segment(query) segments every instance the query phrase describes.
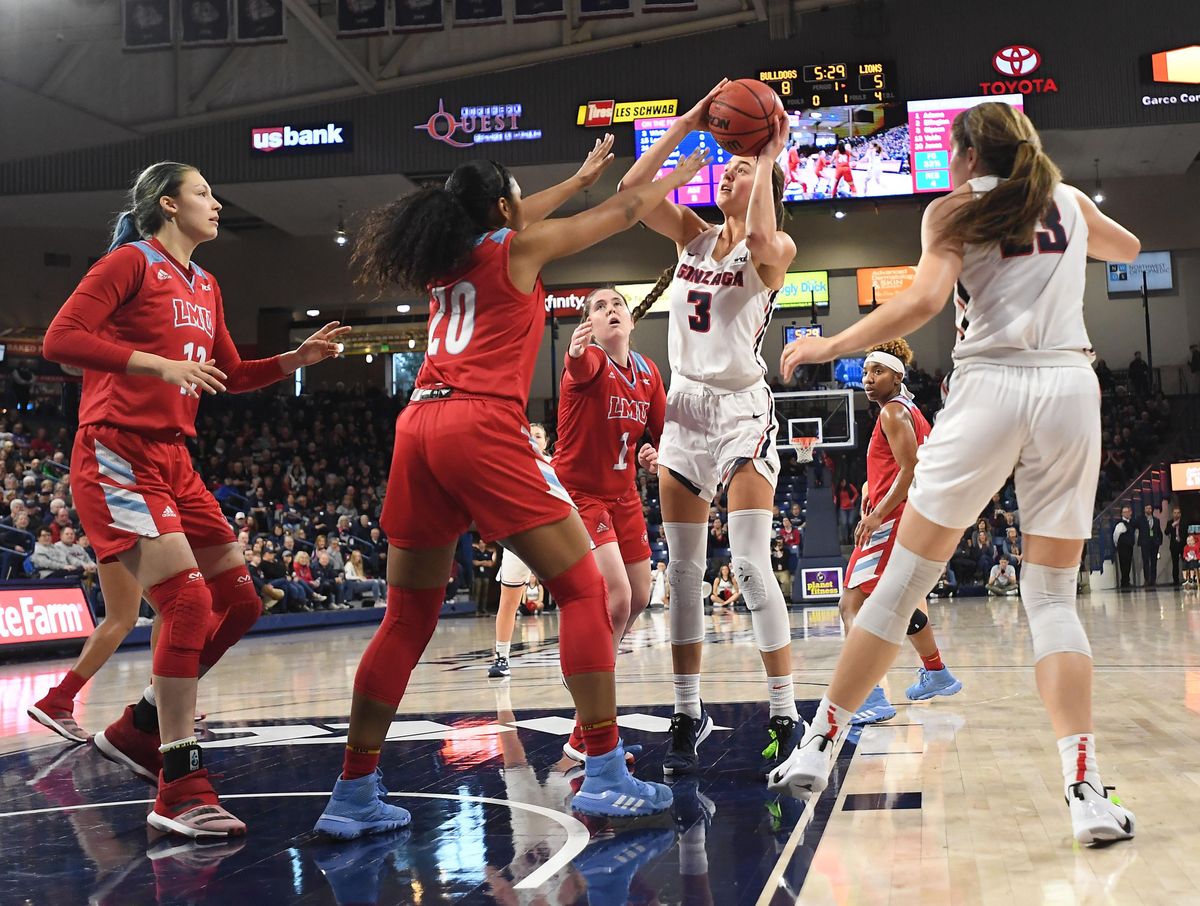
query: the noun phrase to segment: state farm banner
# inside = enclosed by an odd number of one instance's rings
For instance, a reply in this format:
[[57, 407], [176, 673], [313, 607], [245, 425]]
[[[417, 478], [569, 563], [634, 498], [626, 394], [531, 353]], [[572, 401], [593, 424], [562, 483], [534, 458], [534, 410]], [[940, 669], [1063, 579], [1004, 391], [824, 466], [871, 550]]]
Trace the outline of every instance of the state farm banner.
[[95, 628], [95, 622], [83, 591], [79, 585], [60, 587], [43, 585], [24, 587], [0, 586], [0, 647], [59, 640], [86, 639]]

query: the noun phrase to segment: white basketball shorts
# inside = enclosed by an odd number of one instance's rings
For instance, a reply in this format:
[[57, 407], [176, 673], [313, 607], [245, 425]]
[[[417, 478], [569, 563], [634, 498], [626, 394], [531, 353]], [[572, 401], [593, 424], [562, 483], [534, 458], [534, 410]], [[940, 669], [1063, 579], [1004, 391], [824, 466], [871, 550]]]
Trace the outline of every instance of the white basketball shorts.
[[993, 494], [1014, 474], [1022, 533], [1062, 539], [1085, 539], [1090, 537], [1101, 456], [1100, 393], [1096, 376], [1087, 364], [1030, 367], [971, 362], [956, 368], [946, 405], [938, 415], [928, 440], [921, 446], [908, 503], [932, 523], [962, 530], [974, 524]]
[[521, 587], [527, 583], [532, 574], [531, 570], [512, 550], [504, 549], [502, 553], [501, 562], [498, 574], [498, 580], [502, 585], [512, 587]]
[[659, 463], [687, 481], [702, 499], [711, 502], [728, 483], [738, 464], [744, 461], [750, 464], [775, 487], [779, 472], [779, 456], [775, 446], [778, 431], [773, 398], [766, 385], [743, 391], [718, 393], [693, 381], [684, 384], [676, 377], [667, 396], [665, 422], [659, 450]]

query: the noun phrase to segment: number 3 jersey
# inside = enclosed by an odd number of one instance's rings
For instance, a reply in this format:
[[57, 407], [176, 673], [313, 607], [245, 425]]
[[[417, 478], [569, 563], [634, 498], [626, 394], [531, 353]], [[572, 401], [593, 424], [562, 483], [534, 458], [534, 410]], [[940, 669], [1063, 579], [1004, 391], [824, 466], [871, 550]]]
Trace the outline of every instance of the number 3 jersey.
[[79, 425], [109, 425], [161, 441], [174, 441], [195, 435], [195, 419], [199, 400], [155, 376], [127, 374], [126, 369], [133, 351], [147, 352], [170, 360], [213, 361], [228, 377], [223, 383], [231, 393], [260, 388], [283, 378], [278, 357], [243, 362], [225, 326], [221, 293], [215, 279], [192, 262], [186, 268], [172, 258], [162, 245], [154, 239], [127, 244], [102, 257], [87, 273], [55, 317], [46, 334], [42, 353], [50, 360], [85, 369], [79, 412]]
[[[1036, 228], [1032, 242], [1024, 246], [966, 245], [961, 275], [955, 289], [957, 339], [953, 353], [954, 363], [990, 362], [1014, 365], [1067, 365], [1085, 363], [1091, 348], [1082, 313], [1088, 228], [1072, 189], [1061, 184], [1055, 188], [1050, 206]], [[1000, 181], [993, 175], [970, 180], [972, 190], [979, 195], [993, 189]]]
[[461, 394], [503, 398], [526, 408], [540, 343], [545, 329], [545, 291], [539, 276], [532, 293], [524, 293], [514, 286], [509, 275], [509, 250], [516, 233], [506, 227], [480, 236], [467, 264], [456, 275], [431, 288], [427, 354], [416, 378], [416, 389], [427, 390], [451, 388]]
[[588, 347], [578, 361], [567, 359], [561, 381], [561, 394], [558, 411], [558, 439], [552, 466], [569, 492], [585, 494], [603, 499], [615, 499], [636, 493], [637, 452], [644, 434], [649, 432], [652, 443], [657, 444], [662, 431], [666, 402], [661, 377], [654, 363], [634, 352], [630, 353], [629, 368], [614, 362], [598, 345]]
[[714, 226], [694, 238], [682, 251], [669, 290], [668, 358], [672, 374], [672, 388], [681, 387], [689, 380], [720, 392], [742, 391], [764, 384], [767, 368], [759, 351], [771, 317], [776, 292], [765, 285], [758, 274], [744, 240], [733, 247], [719, 263], [711, 257], [722, 227]]

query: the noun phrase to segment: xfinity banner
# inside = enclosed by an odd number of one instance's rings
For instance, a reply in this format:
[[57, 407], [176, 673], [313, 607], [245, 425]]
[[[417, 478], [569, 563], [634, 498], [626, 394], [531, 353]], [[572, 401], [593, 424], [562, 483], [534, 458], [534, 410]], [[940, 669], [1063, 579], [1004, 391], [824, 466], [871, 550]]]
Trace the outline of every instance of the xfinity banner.
[[294, 153], [323, 153], [352, 150], [352, 126], [349, 122], [267, 126], [251, 128], [251, 149], [253, 154]]
[[49, 641], [86, 638], [95, 629], [95, 623], [83, 592], [79, 586], [56, 587], [41, 585], [25, 588], [0, 587], [0, 647]]

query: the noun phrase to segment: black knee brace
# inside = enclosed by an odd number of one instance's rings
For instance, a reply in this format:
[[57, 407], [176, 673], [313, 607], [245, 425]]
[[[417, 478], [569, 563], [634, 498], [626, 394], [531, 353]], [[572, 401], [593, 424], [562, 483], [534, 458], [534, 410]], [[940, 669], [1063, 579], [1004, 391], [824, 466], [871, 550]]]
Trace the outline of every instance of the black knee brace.
[[910, 636], [914, 635], [924, 629], [928, 624], [928, 618], [924, 611], [917, 609], [913, 612], [906, 634]]

